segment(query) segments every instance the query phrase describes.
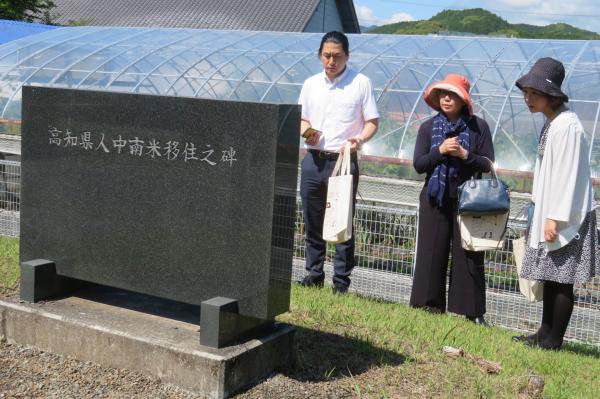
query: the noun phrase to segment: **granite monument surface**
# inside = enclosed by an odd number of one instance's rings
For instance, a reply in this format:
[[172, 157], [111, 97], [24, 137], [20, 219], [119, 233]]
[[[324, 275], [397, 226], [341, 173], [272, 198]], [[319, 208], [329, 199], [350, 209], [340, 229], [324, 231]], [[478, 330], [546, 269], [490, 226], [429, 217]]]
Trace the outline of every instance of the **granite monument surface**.
[[288, 311], [295, 216], [300, 111], [297, 105], [270, 104], [35, 87], [23, 87], [21, 242], [22, 281], [21, 298], [33, 302], [65, 293], [71, 284], [80, 280], [124, 289], [200, 306], [212, 322], [201, 327], [210, 336], [206, 341], [218, 346], [227, 340], [227, 329], [239, 330], [240, 320], [272, 320], [275, 315]]

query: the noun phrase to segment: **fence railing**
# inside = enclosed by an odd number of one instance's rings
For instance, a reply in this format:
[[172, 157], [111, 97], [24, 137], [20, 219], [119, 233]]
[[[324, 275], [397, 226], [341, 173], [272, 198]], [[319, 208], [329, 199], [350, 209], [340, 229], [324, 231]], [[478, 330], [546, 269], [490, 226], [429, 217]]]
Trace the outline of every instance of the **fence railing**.
[[[417, 197], [422, 183], [369, 177], [364, 176], [359, 185], [360, 195], [355, 218], [356, 250], [356, 266], [352, 274], [351, 290], [360, 294], [406, 304], [410, 296], [414, 266], [418, 219]], [[523, 233], [523, 223], [512, 216], [503, 246], [495, 251], [486, 252], [485, 259], [487, 290], [487, 308], [486, 319], [494, 325], [522, 331], [536, 331], [542, 312], [541, 303], [530, 303], [519, 293], [517, 276], [512, 255], [512, 241]], [[600, 278], [596, 277], [590, 283], [575, 286], [576, 303], [566, 338], [600, 345]], [[19, 237], [19, 222], [20, 162], [0, 161], [0, 235]], [[293, 279], [300, 279], [304, 274], [304, 230], [302, 210], [298, 199], [297, 204], [294, 246]], [[516, 194], [512, 202], [511, 215], [515, 216], [526, 200], [526, 196]], [[333, 247], [329, 247], [325, 270], [328, 277], [332, 274], [331, 258]]]
[[18, 237], [19, 233], [20, 214], [19, 211], [20, 189], [20, 162], [3, 160], [0, 160], [0, 235]]

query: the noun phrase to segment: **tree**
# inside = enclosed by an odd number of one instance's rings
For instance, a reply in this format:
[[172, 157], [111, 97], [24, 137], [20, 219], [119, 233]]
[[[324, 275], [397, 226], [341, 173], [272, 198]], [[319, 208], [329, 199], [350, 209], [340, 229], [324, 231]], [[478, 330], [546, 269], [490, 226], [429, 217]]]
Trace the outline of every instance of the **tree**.
[[50, 10], [56, 6], [52, 0], [0, 0], [0, 19], [19, 20], [30, 22], [37, 20], [47, 23], [50, 23]]

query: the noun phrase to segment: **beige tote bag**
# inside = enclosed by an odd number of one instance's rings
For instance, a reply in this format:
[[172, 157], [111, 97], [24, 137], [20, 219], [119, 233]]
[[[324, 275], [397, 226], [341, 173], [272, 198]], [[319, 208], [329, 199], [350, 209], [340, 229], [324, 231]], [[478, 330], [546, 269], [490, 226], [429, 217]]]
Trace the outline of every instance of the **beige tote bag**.
[[513, 240], [513, 254], [516, 267], [519, 278], [519, 288], [521, 293], [531, 302], [541, 301], [543, 298], [543, 282], [535, 280], [528, 280], [520, 277], [522, 268], [525, 251], [526, 241], [525, 236]]
[[351, 153], [350, 148], [350, 143], [347, 143], [343, 151], [338, 158], [331, 177], [328, 180], [327, 200], [323, 226], [323, 239], [328, 242], [336, 244], [344, 242], [350, 239], [352, 235], [353, 209], [353, 176], [351, 175], [350, 164]]
[[502, 248], [504, 243], [503, 239], [509, 215], [509, 212], [503, 214], [474, 216], [476, 215], [457, 215], [460, 228], [461, 240], [461, 245], [465, 250], [476, 251], [496, 250]]

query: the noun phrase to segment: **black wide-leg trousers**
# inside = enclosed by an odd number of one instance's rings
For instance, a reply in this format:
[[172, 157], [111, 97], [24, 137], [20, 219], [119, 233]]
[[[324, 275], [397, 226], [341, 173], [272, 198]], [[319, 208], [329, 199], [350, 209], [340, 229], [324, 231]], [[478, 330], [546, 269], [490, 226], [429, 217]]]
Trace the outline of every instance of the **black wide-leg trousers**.
[[411, 307], [428, 307], [444, 312], [446, 308], [446, 282], [448, 270], [448, 257], [452, 249], [452, 263], [450, 268], [448, 300], [448, 311], [465, 316], [482, 316], [486, 310], [485, 294], [484, 253], [464, 250], [461, 245], [460, 230], [457, 219], [455, 199], [445, 198], [443, 206], [439, 208], [429, 202], [426, 185], [420, 196], [419, 221], [416, 261], [410, 303]]

